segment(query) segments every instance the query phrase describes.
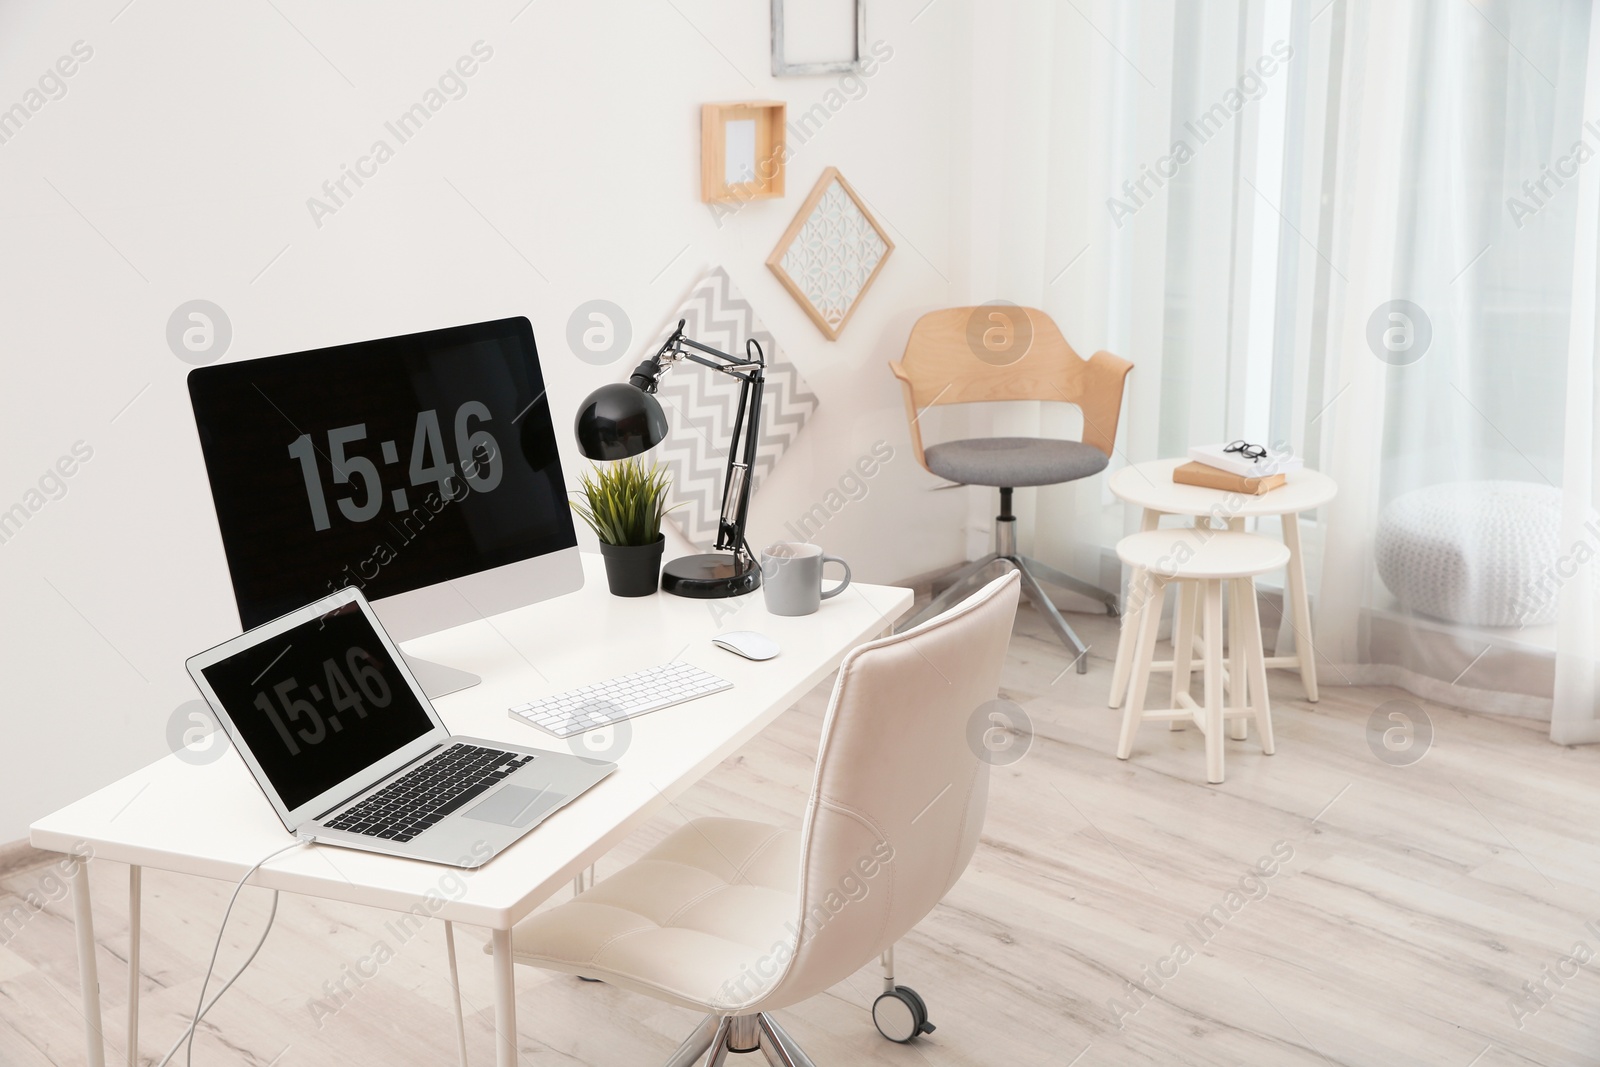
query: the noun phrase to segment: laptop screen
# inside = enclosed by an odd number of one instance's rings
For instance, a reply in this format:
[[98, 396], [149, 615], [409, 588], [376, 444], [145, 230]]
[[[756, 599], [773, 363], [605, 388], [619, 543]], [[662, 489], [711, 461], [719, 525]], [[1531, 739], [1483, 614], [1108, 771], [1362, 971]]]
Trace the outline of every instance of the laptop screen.
[[285, 806], [290, 811], [427, 733], [434, 725], [358, 605], [352, 602], [202, 670], [240, 736]]

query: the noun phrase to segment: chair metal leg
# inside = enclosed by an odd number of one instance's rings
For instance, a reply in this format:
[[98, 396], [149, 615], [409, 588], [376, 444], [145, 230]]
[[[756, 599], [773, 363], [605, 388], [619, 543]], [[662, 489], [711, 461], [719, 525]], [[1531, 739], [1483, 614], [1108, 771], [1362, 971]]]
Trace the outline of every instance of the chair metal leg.
[[769, 1013], [761, 1013], [758, 1018], [763, 1038], [761, 1048], [772, 1067], [815, 1067], [813, 1062]]
[[938, 596], [953, 586], [960, 584], [994, 559], [996, 553], [992, 552], [979, 559], [967, 562], [941, 574], [930, 583], [930, 596]]
[[1088, 582], [1068, 574], [1028, 556], [1020, 556], [1026, 566], [1037, 579], [1061, 587], [1102, 602], [1105, 606], [1109, 615], [1116, 617], [1119, 613], [1119, 599], [1117, 594], [1100, 588]]
[[707, 1065], [720, 1064], [728, 1055], [728, 1031], [733, 1023], [731, 1017], [706, 1016], [683, 1043], [667, 1062], [666, 1067], [695, 1067], [699, 1064]]
[[972, 579], [984, 569], [1002, 557], [992, 553], [961, 568], [950, 585], [910, 619], [896, 627], [896, 632], [904, 632], [939, 614], [961, 599], [972, 584]]
[[1035, 605], [1062, 641], [1072, 649], [1076, 656], [1075, 662], [1077, 673], [1082, 674], [1087, 672], [1087, 654], [1088, 648], [1068, 625], [1044, 590], [1022, 562], [1023, 557], [1017, 557], [1011, 561], [1017, 563], [1024, 592]]
[[761, 1051], [772, 1067], [816, 1067], [813, 1063], [779, 1024], [766, 1013], [724, 1017], [708, 1015], [672, 1056], [665, 1067], [723, 1067], [730, 1053]]
[[718, 1037], [723, 1037], [723, 1045], [726, 1045], [725, 1025], [727, 1021], [716, 1016], [706, 1016], [688, 1037], [667, 1062], [667, 1067], [694, 1067], [707, 1052]]
[[666, 1067], [691, 1067], [700, 1062], [716, 1040], [720, 1040], [726, 1046], [726, 1030], [730, 1020], [713, 1015], [707, 1015], [667, 1062]]
[[723, 1019], [717, 1016], [706, 1016], [688, 1037], [683, 1038], [683, 1043], [667, 1062], [666, 1067], [691, 1067], [698, 1062], [722, 1029]]

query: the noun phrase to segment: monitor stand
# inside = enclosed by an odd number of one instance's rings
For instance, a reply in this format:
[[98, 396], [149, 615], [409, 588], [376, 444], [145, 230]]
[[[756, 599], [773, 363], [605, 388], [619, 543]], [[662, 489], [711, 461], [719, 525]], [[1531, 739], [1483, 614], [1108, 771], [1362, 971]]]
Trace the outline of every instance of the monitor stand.
[[482, 680], [479, 675], [442, 664], [418, 658], [402, 652], [407, 665], [428, 698], [435, 700], [450, 694], [479, 684]]

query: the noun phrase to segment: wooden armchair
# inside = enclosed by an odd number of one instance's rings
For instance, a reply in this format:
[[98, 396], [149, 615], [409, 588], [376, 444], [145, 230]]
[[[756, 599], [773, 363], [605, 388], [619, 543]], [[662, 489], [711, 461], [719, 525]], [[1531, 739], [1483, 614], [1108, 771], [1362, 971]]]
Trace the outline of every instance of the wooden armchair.
[[[994, 551], [947, 576], [950, 584], [903, 628], [916, 625], [959, 599], [990, 563], [1004, 558], [1020, 571], [1023, 590], [1074, 653], [1079, 674], [1087, 670], [1086, 647], [1067, 624], [1039, 580], [1101, 600], [1112, 615], [1117, 613], [1118, 596], [1017, 552], [1012, 497], [1014, 487], [1059, 484], [1097, 474], [1107, 466], [1114, 444], [1126, 377], [1133, 364], [1102, 350], [1086, 361], [1066, 342], [1053, 320], [1039, 309], [1002, 305], [946, 308], [924, 315], [913, 326], [903, 357], [889, 366], [902, 385], [914, 453], [919, 463], [932, 473], [958, 484], [996, 486], [1001, 492]], [[1081, 410], [1084, 422], [1083, 441], [1012, 437], [976, 438], [924, 446], [920, 418], [928, 408], [944, 404], [1021, 400], [1071, 403]]]

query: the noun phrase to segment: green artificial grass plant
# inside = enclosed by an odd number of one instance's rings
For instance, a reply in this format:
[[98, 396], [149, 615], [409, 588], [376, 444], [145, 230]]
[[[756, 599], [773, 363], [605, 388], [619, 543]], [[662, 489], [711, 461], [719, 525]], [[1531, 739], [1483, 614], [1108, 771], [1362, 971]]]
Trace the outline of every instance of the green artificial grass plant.
[[571, 503], [575, 511], [594, 531], [602, 543], [620, 546], [641, 546], [653, 544], [660, 536], [661, 519], [672, 509], [665, 504], [670, 481], [666, 468], [656, 464], [647, 469], [637, 459], [627, 459], [602, 467], [596, 467], [583, 477], [581, 490]]

